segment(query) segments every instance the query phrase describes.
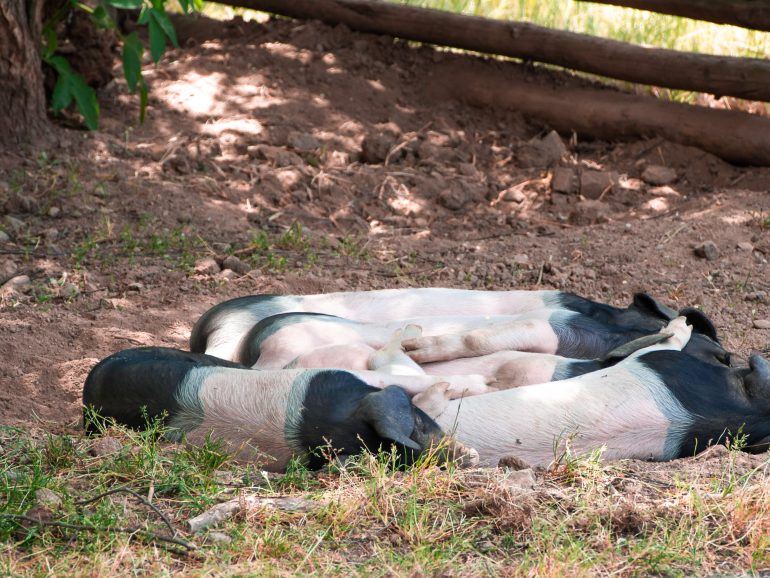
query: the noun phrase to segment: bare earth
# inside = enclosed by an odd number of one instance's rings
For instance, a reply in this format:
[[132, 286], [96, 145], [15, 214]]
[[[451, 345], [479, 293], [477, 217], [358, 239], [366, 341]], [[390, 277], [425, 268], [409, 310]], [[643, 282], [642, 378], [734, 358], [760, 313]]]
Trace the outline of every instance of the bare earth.
[[[701, 151], [656, 140], [621, 143], [588, 142], [562, 135], [570, 150], [561, 164], [602, 180], [590, 171], [609, 173], [616, 183], [580, 193], [551, 192], [552, 167], [560, 162], [539, 144], [549, 131], [511, 111], [476, 109], [443, 96], [448, 82], [471, 82], [474, 67], [492, 67], [502, 74], [567, 85], [587, 81], [511, 63], [486, 61], [316, 24], [280, 20], [261, 25], [240, 22], [180, 25], [181, 49], [147, 72], [152, 89], [147, 123], [136, 127], [137, 103], [120, 81], [102, 91], [102, 133], [61, 131], [58, 145], [37, 159], [11, 152], [0, 157], [0, 224], [11, 239], [0, 244], [0, 283], [27, 274], [30, 284], [4, 285], [0, 298], [0, 424], [35, 424], [77, 432], [82, 381], [99, 358], [124, 348], [150, 344], [185, 347], [193, 323], [210, 305], [235, 296], [266, 292], [295, 293], [419, 286], [450, 286], [481, 289], [560, 288], [617, 305], [627, 304], [634, 291], [646, 290], [674, 307], [700, 305], [714, 320], [728, 348], [745, 357], [750, 351], [770, 352], [770, 332], [753, 321], [770, 319], [770, 168], [735, 168]], [[649, 164], [674, 168], [675, 181], [659, 189], [640, 180]], [[713, 261], [695, 255], [693, 246], [711, 240], [719, 252]], [[236, 272], [221, 272], [224, 258], [233, 253], [241, 260], [224, 263]]]

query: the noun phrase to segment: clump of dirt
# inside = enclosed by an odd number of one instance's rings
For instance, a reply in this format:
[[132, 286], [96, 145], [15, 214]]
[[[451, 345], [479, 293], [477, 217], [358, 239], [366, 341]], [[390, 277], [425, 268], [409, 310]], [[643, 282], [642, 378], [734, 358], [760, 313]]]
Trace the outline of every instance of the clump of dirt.
[[[83, 380], [95, 361], [122, 348], [149, 344], [185, 347], [194, 319], [213, 304], [238, 295], [269, 292], [294, 293], [418, 286], [450, 286], [486, 289], [559, 288], [614, 304], [627, 304], [635, 290], [647, 290], [672, 306], [699, 305], [713, 318], [727, 347], [741, 355], [770, 349], [768, 330], [753, 321], [768, 318], [770, 237], [769, 169], [733, 167], [702, 151], [654, 139], [622, 143], [585, 141], [578, 135], [558, 135], [512, 111], [473, 108], [438, 93], [432, 87], [437, 69], [496, 67], [521, 78], [573, 85], [588, 82], [552, 70], [452, 53], [315, 23], [275, 20], [260, 24], [197, 19], [177, 23], [181, 46], [146, 74], [151, 87], [147, 123], [137, 126], [138, 102], [119, 79], [101, 89], [102, 129], [98, 134], [62, 130], [57, 147], [34, 158], [9, 151], [0, 158], [0, 278], [2, 306], [0, 313], [0, 420], [6, 423], [77, 422]], [[712, 240], [718, 250], [711, 261], [694, 255], [694, 246]]]

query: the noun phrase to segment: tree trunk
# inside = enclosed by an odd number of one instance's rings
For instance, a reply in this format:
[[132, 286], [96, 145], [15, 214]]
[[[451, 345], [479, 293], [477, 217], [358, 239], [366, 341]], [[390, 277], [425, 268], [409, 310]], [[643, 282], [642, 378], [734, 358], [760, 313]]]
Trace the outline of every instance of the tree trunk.
[[770, 2], [764, 0], [600, 0], [581, 0], [591, 2], [621, 6], [695, 19], [765, 31], [770, 31]]
[[42, 16], [42, 0], [0, 0], [0, 150], [35, 141], [47, 132], [49, 126], [46, 115], [46, 109], [41, 62], [39, 51]]

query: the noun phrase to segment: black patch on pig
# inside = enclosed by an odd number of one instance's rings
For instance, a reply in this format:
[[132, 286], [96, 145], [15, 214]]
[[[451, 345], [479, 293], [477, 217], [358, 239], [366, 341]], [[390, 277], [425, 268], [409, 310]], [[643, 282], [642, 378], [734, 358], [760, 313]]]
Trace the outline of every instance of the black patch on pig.
[[207, 348], [207, 342], [210, 335], [222, 327], [222, 315], [235, 311], [245, 311], [253, 316], [255, 324], [266, 317], [289, 310], [291, 306], [292, 298], [288, 297], [267, 294], [265, 295], [254, 295], [235, 298], [218, 304], [207, 310], [198, 320], [192, 330], [190, 338], [190, 350], [195, 353], [203, 353]]
[[247, 369], [241, 365], [206, 355], [159, 347], [143, 347], [120, 351], [99, 362], [90, 372], [85, 382], [83, 393], [83, 405], [94, 409], [97, 414], [96, 421], [92, 420], [90, 412], [84, 411], [84, 426], [89, 433], [95, 433], [105, 424], [105, 420], [110, 418], [123, 425], [136, 429], [145, 428], [148, 420], [161, 417], [172, 418], [180, 409], [176, 396], [179, 386], [190, 371], [195, 368], [212, 366]]
[[[690, 456], [703, 450], [710, 445], [724, 443], [731, 437], [741, 434], [747, 436], [747, 448], [751, 451], [765, 448], [770, 434], [770, 396], [763, 397], [747, 388], [756, 372], [748, 368], [737, 369], [705, 362], [683, 352], [664, 350], [649, 353], [638, 358], [638, 362], [658, 375], [671, 394], [689, 413], [692, 420], [691, 424], [671, 424], [670, 435], [676, 435], [677, 428], [682, 430], [678, 437], [678, 457]], [[665, 400], [660, 400], [661, 405], [665, 405]], [[770, 383], [766, 391], [770, 392]]]
[[404, 390], [394, 384], [382, 390], [370, 386], [349, 372], [338, 370], [324, 370], [313, 376], [307, 385], [298, 432], [286, 433], [308, 451], [308, 466], [313, 469], [322, 467], [328, 458], [316, 449], [330, 445], [334, 453], [341, 455], [353, 455], [365, 450], [377, 452], [380, 448], [387, 449], [394, 443], [404, 463], [413, 463], [420, 451], [427, 448], [434, 439], [439, 439], [444, 435], [438, 425], [426, 414], [414, 406]]

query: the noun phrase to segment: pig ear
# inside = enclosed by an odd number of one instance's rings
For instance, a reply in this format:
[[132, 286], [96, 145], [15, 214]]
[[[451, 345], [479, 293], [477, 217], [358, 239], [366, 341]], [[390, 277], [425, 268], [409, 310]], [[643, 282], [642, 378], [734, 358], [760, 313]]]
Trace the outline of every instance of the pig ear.
[[692, 326], [695, 332], [705, 335], [718, 343], [719, 341], [716, 329], [710, 319], [701, 311], [692, 307], [688, 307], [680, 310], [679, 315], [686, 318], [688, 324]]
[[375, 430], [380, 437], [390, 440], [409, 448], [418, 451], [422, 449], [417, 443], [410, 438], [414, 429], [414, 422], [413, 409], [410, 399], [404, 390], [398, 386], [392, 385], [382, 390], [366, 395], [360, 403], [358, 410], [359, 415]]
[[659, 344], [673, 336], [673, 333], [665, 332], [643, 336], [620, 346], [610, 351], [601, 358], [601, 361], [605, 363], [615, 363], [644, 348]]
[[754, 354], [749, 357], [749, 364], [751, 371], [744, 377], [744, 385], [747, 391], [752, 395], [760, 395], [764, 397], [770, 397], [770, 363], [758, 354]]
[[644, 293], [636, 293], [633, 298], [633, 307], [644, 312], [645, 312], [666, 320], [672, 320], [678, 316], [677, 312], [661, 303], [648, 294]]

